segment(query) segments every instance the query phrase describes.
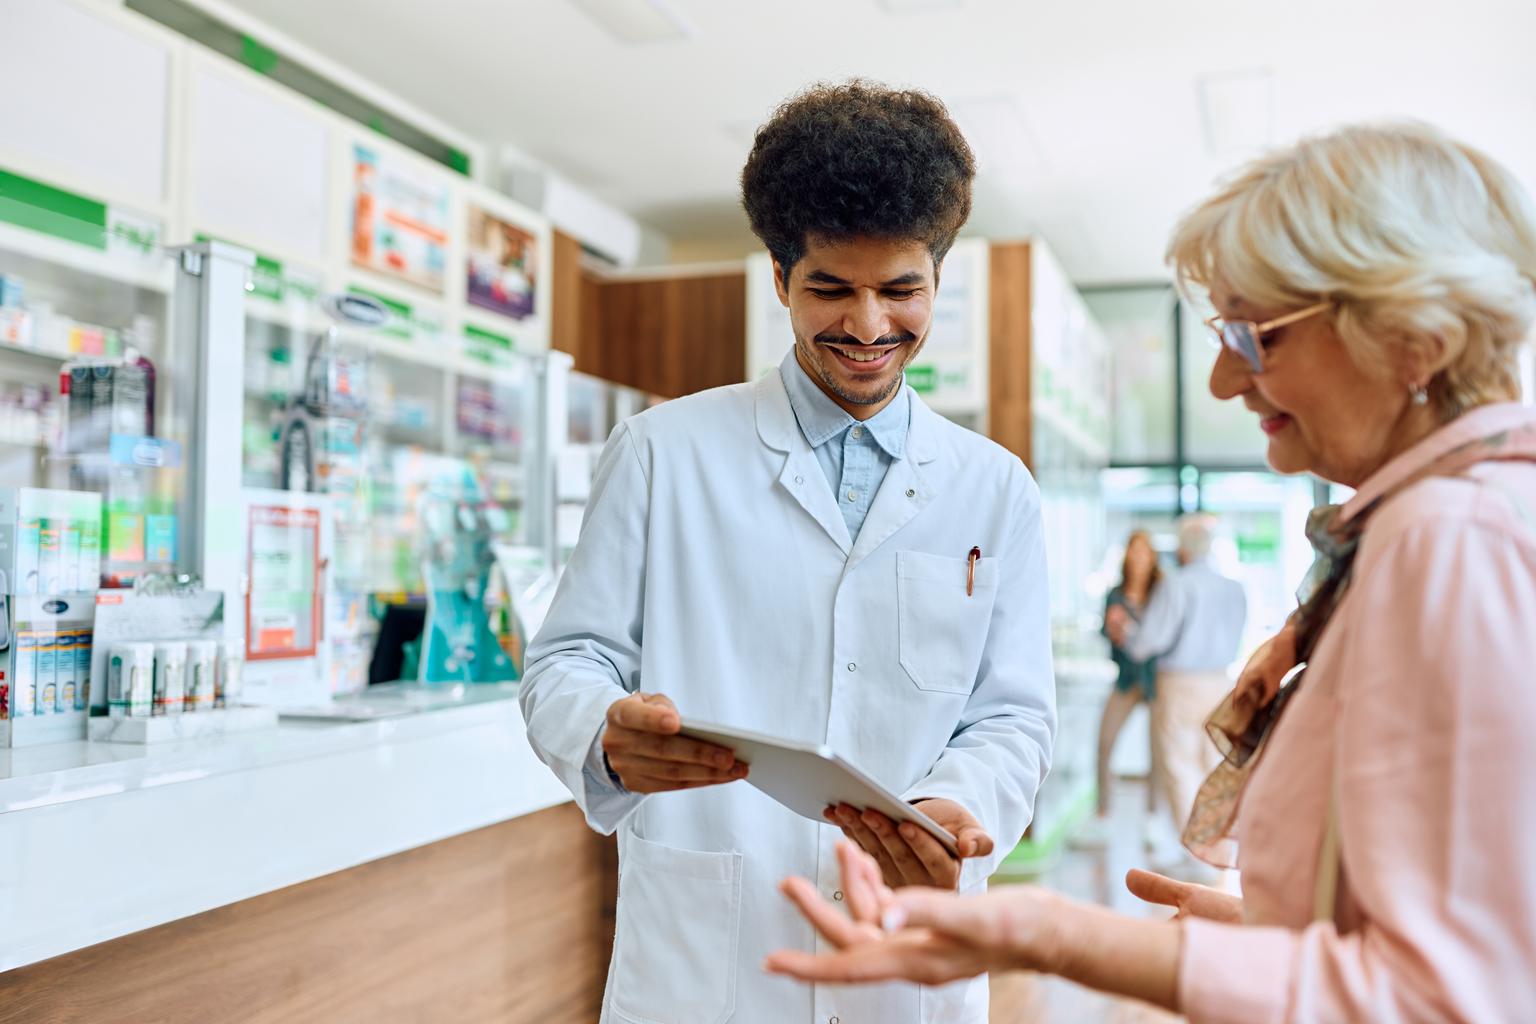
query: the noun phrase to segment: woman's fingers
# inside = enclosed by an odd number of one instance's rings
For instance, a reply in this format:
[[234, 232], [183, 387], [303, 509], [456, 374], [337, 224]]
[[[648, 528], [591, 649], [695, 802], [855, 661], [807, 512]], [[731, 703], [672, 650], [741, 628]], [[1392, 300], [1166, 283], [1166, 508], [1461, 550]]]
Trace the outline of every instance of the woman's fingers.
[[1160, 874], [1139, 869], [1131, 869], [1124, 880], [1128, 890], [1134, 895], [1145, 902], [1177, 908], [1192, 890], [1192, 886], [1188, 883], [1181, 882]]
[[986, 969], [984, 964], [946, 939], [923, 930], [914, 930], [897, 937], [892, 937], [834, 954], [813, 954], [795, 950], [782, 950], [769, 955], [764, 966], [768, 972], [787, 975], [811, 982], [852, 983], [899, 979], [933, 985], [974, 976]]
[[842, 842], [837, 845], [837, 854], [840, 864], [844, 893], [850, 914], [854, 920], [878, 927], [885, 907], [879, 890], [884, 888], [878, 865], [852, 842]]
[[765, 963], [765, 969], [771, 973], [786, 975], [808, 982], [843, 983], [876, 981], [902, 977], [896, 957], [878, 947], [867, 947], [859, 950], [834, 954], [814, 954], [796, 950], [783, 950], [770, 954]]
[[[863, 981], [888, 981], [893, 978], [903, 978], [925, 984], [936, 984], [967, 976], [948, 968], [941, 958], [903, 941], [886, 940], [879, 943], [835, 953], [811, 953], [787, 949], [771, 954], [763, 965], [768, 972], [821, 983], [859, 983]], [[926, 941], [932, 941], [932, 936], [926, 936]]]
[[968, 941], [991, 929], [991, 921], [988, 914], [980, 911], [973, 900], [962, 898], [953, 892], [944, 890], [912, 888], [896, 893], [883, 918], [882, 925], [886, 931], [898, 931], [902, 929], [921, 927]]
[[862, 927], [825, 900], [811, 883], [801, 878], [790, 878], [781, 883], [781, 890], [798, 908], [823, 937], [840, 949], [850, 947], [877, 935], [875, 929], [867, 925]]

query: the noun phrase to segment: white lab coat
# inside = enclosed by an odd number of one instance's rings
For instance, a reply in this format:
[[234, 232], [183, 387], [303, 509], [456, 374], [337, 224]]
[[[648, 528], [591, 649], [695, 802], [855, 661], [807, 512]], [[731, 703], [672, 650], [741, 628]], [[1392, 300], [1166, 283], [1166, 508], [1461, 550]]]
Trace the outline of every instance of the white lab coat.
[[[603, 1018], [613, 1024], [718, 1024], [986, 1022], [986, 979], [933, 989], [913, 985], [813, 986], [764, 974], [760, 965], [769, 951], [822, 942], [776, 888], [790, 874], [813, 879], [829, 897], [838, 889], [835, 827], [798, 817], [743, 782], [647, 797], [613, 786], [593, 754], [610, 704], [637, 690], [666, 693], [684, 715], [803, 741], [824, 742], [906, 799], [944, 797], [966, 806], [998, 842], [995, 856], [965, 863], [961, 888], [977, 889], [1021, 836], [1048, 766], [1055, 723], [1044, 555], [1038, 489], [1020, 462], [1001, 447], [934, 414], [914, 395], [906, 457], [894, 461], [853, 544], [827, 480], [796, 422], [780, 374], [771, 371], [756, 382], [717, 389], [655, 407], [617, 427], [604, 452], [579, 541], [542, 629], [530, 646], [521, 702], [533, 748], [567, 785], [594, 829], [620, 832], [620, 898]], [[980, 546], [973, 596], [966, 592], [967, 553]]]

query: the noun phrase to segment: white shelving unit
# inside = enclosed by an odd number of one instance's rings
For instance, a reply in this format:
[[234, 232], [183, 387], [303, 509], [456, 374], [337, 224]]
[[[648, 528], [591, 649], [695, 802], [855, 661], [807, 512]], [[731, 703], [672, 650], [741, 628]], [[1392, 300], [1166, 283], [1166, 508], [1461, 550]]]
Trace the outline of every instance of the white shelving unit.
[[[190, 354], [180, 350], [176, 274], [163, 247], [205, 239], [241, 247], [256, 255], [244, 308], [245, 331], [224, 330], [212, 340], [212, 359], [231, 370], [260, 369], [217, 413], [227, 451], [257, 448], [302, 377], [309, 345], [332, 325], [316, 298], [330, 292], [367, 291], [398, 313], [394, 328], [352, 339], [398, 397], [402, 422], [380, 426], [384, 444], [481, 465], [499, 495], [520, 502], [518, 541], [553, 553], [550, 386], [563, 386], [564, 375], [547, 373], [553, 234], [547, 219], [472, 178], [442, 166], [124, 8], [85, 0], [28, 0], [28, 17], [7, 25], [7, 50], [23, 56], [0, 67], [0, 87], [35, 100], [0, 109], [0, 271], [23, 281], [23, 302], [59, 319], [123, 330], [145, 315], [154, 321], [158, 343], [151, 355], [162, 375], [161, 416], [182, 436], [192, 426], [196, 391], [179, 378]], [[460, 400], [488, 393], [525, 421], [516, 431], [475, 438], [459, 437]], [[55, 392], [58, 366], [73, 353], [0, 347], [0, 371]], [[47, 445], [17, 445], [0, 435], [0, 483], [45, 483]], [[375, 247], [369, 260], [353, 258], [358, 223], [395, 230], [428, 249]], [[358, 157], [364, 151], [391, 181], [360, 201]], [[363, 94], [377, 95], [323, 58], [293, 46], [294, 55]], [[380, 253], [404, 254], [406, 264], [431, 247], [430, 274], [405, 275]], [[190, 485], [180, 497], [184, 541], [207, 535], [207, 524], [192, 521]], [[423, 224], [389, 204], [418, 193], [432, 197]], [[254, 367], [273, 349], [289, 360], [287, 381], [276, 362]], [[34, 85], [48, 69], [47, 81], [61, 83], [40, 96]], [[482, 288], [472, 295], [469, 269], [474, 258]], [[476, 158], [479, 147], [439, 131]], [[252, 483], [275, 484], [269, 463]]]

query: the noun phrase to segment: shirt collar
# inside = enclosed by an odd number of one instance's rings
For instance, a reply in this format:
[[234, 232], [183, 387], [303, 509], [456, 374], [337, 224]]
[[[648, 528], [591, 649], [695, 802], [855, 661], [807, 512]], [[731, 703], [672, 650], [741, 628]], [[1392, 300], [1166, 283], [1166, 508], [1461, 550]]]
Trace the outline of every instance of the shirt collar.
[[1517, 427], [1536, 419], [1536, 411], [1517, 402], [1491, 404], [1473, 409], [1452, 421], [1389, 461], [1365, 481], [1358, 490], [1343, 506], [1339, 516], [1339, 523], [1348, 522], [1382, 496], [1431, 463], [1462, 445], [1477, 439]]
[[862, 425], [879, 446], [894, 459], [904, 458], [911, 418], [910, 396], [904, 382], [894, 400], [873, 417], [864, 421], [858, 421], [843, 409], [815, 383], [800, 365], [793, 348], [780, 364], [780, 372], [793, 412], [803, 434], [812, 448], [816, 449], [855, 424]]

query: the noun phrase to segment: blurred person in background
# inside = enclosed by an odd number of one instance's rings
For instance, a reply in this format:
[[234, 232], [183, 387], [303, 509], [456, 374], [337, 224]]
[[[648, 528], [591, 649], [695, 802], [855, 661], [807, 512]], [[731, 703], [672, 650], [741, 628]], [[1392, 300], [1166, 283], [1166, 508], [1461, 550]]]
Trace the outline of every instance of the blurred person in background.
[[933, 982], [995, 969], [1038, 969], [1183, 1012], [1192, 1022], [1528, 1021], [1536, 1004], [1536, 700], [1530, 665], [1536, 626], [1536, 411], [1519, 404], [1518, 358], [1536, 320], [1536, 206], [1512, 174], [1482, 153], [1419, 124], [1353, 127], [1303, 142], [1255, 161], [1182, 221], [1169, 252], [1181, 282], [1210, 292], [1221, 346], [1209, 385], [1217, 398], [1242, 400], [1269, 438], [1269, 463], [1283, 473], [1309, 472], [1356, 489], [1345, 504], [1315, 509], [1307, 528], [1319, 556], [1288, 626], [1258, 652], [1210, 723], [1227, 756], [1203, 787], [1184, 840], [1207, 858], [1235, 831], [1244, 895], [1239, 898], [1133, 871], [1132, 891], [1179, 909], [1174, 922], [1133, 919], [1029, 887], [1002, 888], [973, 898], [883, 890], [856, 849], [842, 848], [846, 915], [794, 879], [785, 888], [839, 952], [774, 955], [769, 968], [800, 977], [846, 981], [905, 976]]
[[1246, 597], [1241, 584], [1219, 572], [1211, 559], [1215, 520], [1206, 514], [1185, 515], [1179, 522], [1179, 569], [1154, 591], [1139, 622], [1122, 606], [1112, 606], [1106, 612], [1106, 629], [1113, 643], [1133, 662], [1154, 662], [1157, 666], [1157, 698], [1152, 705], [1153, 787], [1172, 817], [1172, 830], [1161, 830], [1168, 838], [1155, 844], [1154, 864], [1167, 865], [1182, 859], [1182, 851], [1173, 838], [1181, 832], [1202, 783], [1221, 758], [1205, 732], [1205, 720], [1233, 687], [1227, 670], [1236, 657], [1246, 620]]
[[[1131, 532], [1126, 542], [1120, 582], [1107, 593], [1103, 634], [1111, 642], [1111, 657], [1117, 670], [1114, 688], [1106, 700], [1099, 729], [1097, 760], [1097, 820], [1077, 838], [1079, 843], [1096, 844], [1105, 841], [1112, 788], [1111, 758], [1118, 737], [1130, 715], [1139, 704], [1153, 702], [1156, 690], [1156, 659], [1136, 660], [1122, 646], [1126, 622], [1139, 623], [1163, 575], [1150, 533], [1143, 528]], [[1148, 786], [1147, 813], [1154, 811], [1154, 788]], [[1114, 632], [1110, 627], [1112, 616], [1121, 624]]]

